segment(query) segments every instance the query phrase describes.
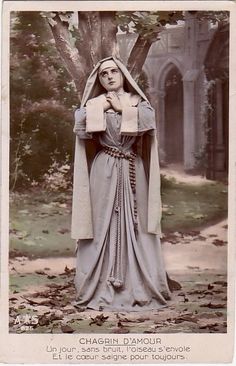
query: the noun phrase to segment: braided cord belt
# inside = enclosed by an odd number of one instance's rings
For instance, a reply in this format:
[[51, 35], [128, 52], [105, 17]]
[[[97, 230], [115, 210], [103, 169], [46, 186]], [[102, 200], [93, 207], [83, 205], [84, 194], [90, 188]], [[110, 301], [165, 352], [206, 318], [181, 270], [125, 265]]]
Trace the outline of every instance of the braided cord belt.
[[125, 153], [115, 148], [104, 147], [103, 151], [107, 154], [113, 157], [118, 158], [118, 178], [116, 194], [115, 202], [116, 222], [117, 227], [116, 231], [115, 246], [114, 260], [112, 269], [111, 274], [109, 280], [113, 285], [114, 287], [119, 288], [123, 286], [122, 266], [121, 249], [121, 204], [122, 198], [121, 194], [122, 190], [123, 172], [123, 168], [122, 159], [125, 159], [129, 161], [129, 177], [131, 188], [133, 193], [134, 205], [134, 231], [136, 236], [137, 234], [138, 225], [137, 222], [137, 211], [136, 188], [135, 157], [136, 159], [137, 154], [133, 152]]

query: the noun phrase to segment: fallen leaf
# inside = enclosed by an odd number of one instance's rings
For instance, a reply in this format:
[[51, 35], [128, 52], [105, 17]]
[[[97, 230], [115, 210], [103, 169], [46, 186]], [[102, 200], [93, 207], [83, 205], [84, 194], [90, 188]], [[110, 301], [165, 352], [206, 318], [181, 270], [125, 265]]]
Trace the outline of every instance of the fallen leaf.
[[180, 283], [175, 280], [171, 279], [167, 274], [167, 280], [169, 288], [170, 288], [171, 292], [180, 290], [181, 288], [182, 290], [182, 287]]
[[187, 234], [185, 235], [194, 236], [198, 236], [200, 233], [201, 232], [197, 230], [193, 230], [185, 233]]
[[200, 234], [197, 238], [197, 239], [202, 241], [206, 241], [207, 238], [201, 235]]
[[65, 273], [70, 274], [72, 270], [67, 267], [67, 264], [64, 270]]
[[199, 325], [199, 329], [206, 329], [215, 330], [215, 326], [216, 327], [220, 325], [217, 323], [209, 323], [211, 324], [207, 324]]
[[144, 330], [144, 332], [142, 333], [147, 334], [155, 334], [156, 333], [155, 329], [152, 329], [148, 330]]
[[119, 328], [114, 328], [112, 331], [112, 333], [119, 334], [125, 334], [130, 332], [130, 330], [129, 329], [124, 327], [125, 328], [123, 328], [117, 327]]
[[135, 320], [138, 322], [144, 322], [150, 320], [150, 318], [148, 317], [140, 317]]
[[124, 326], [120, 320], [119, 320], [117, 324], [118, 327], [123, 328], [124, 328]]
[[44, 217], [48, 217], [49, 215], [49, 214], [45, 212], [42, 212], [38, 214], [38, 216], [44, 218]]
[[64, 267], [64, 272], [59, 274], [61, 275], [59, 276], [65, 276], [66, 275], [67, 276], [75, 273], [75, 268], [69, 269], [67, 266], [67, 264], [65, 268]]
[[62, 325], [61, 328], [62, 332], [65, 333], [73, 333], [75, 330], [71, 327], [68, 325]]
[[38, 317], [38, 325], [42, 326], [46, 326], [50, 324], [50, 320], [49, 317], [48, 317], [44, 314]]
[[22, 231], [15, 229], [10, 229], [9, 233], [17, 237], [17, 238], [21, 240], [29, 235], [30, 234], [26, 231]]
[[223, 246], [227, 244], [227, 242], [219, 239], [214, 239], [216, 240], [213, 240], [212, 244], [216, 246]]
[[222, 303], [214, 304], [210, 302], [210, 303], [201, 304], [200, 307], [207, 307], [212, 309], [225, 308], [226, 306], [227, 305]]
[[63, 314], [60, 315], [55, 313], [52, 313], [50, 316], [50, 321], [64, 320], [63, 319]]
[[163, 237], [162, 242], [167, 242], [172, 244], [176, 244], [180, 242], [180, 237], [176, 235], [174, 234], [176, 233], [167, 233], [169, 234], [165, 234], [164, 239]]
[[51, 305], [51, 300], [49, 299], [40, 301], [36, 301], [25, 297], [23, 298], [31, 305], [36, 305], [40, 306], [45, 305], [43, 306]]
[[222, 287], [227, 287], [227, 282], [225, 281], [216, 281], [214, 282], [213, 283], [213, 284], [220, 285], [224, 286]]
[[109, 317], [110, 316], [104, 316], [103, 314], [99, 314], [101, 315], [98, 315], [94, 318], [91, 317], [91, 322], [89, 324], [90, 326], [94, 324], [99, 325], [97, 326], [101, 326]]
[[75, 309], [64, 309], [63, 312], [65, 314], [74, 314], [76, 312]]
[[212, 291], [216, 294], [224, 293], [224, 291], [219, 289], [215, 290], [215, 289]]
[[177, 296], [185, 296], [185, 293], [183, 292], [179, 292]]
[[78, 312], [84, 312], [86, 309], [86, 307], [82, 307], [78, 305], [75, 304], [74, 306]]
[[182, 315], [184, 316], [181, 316], [175, 319], [175, 322], [176, 324], [182, 322], [186, 321], [189, 322], [197, 323], [198, 321], [199, 320], [195, 317], [186, 315]]
[[47, 278], [49, 279], [53, 279], [57, 277], [54, 275], [48, 275]]
[[204, 292], [204, 290], [191, 290], [186, 293], [190, 295], [199, 294], [203, 294]]
[[39, 297], [47, 297], [48, 299], [49, 295], [49, 290], [45, 290], [47, 291], [41, 291], [30, 294], [30, 297], [34, 297], [32, 298]]
[[41, 275], [48, 275], [42, 270], [36, 270], [35, 273]]
[[137, 322], [137, 320], [135, 319], [131, 320], [133, 319], [129, 319], [126, 317], [119, 318], [119, 317], [117, 318], [121, 320], [119, 321], [126, 322]]
[[213, 292], [207, 290], [203, 292], [205, 293], [203, 294], [208, 295], [213, 295]]
[[69, 233], [71, 231], [67, 228], [62, 228], [57, 231], [61, 234]]
[[208, 284], [208, 289], [210, 290], [214, 288], [214, 285]]

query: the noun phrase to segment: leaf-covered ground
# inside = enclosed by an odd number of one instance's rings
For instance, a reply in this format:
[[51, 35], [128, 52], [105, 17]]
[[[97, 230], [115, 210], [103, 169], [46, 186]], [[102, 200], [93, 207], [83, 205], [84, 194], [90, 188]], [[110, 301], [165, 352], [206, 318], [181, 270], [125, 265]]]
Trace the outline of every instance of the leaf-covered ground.
[[186, 234], [177, 232], [165, 237], [163, 241], [163, 248], [166, 265], [169, 275], [181, 284], [182, 288], [172, 293], [172, 298], [167, 307], [156, 311], [126, 313], [128, 312], [110, 312], [86, 310], [76, 305], [74, 283], [73, 284], [75, 259], [68, 257], [54, 258], [44, 258], [30, 261], [25, 257], [17, 257], [10, 260], [11, 275], [10, 282], [11, 291], [10, 300], [10, 331], [18, 333], [172, 333], [176, 332], [197, 333], [224, 333], [227, 329], [227, 298], [226, 265], [227, 247], [225, 239], [227, 226], [224, 221], [199, 232], [193, 231]]
[[[173, 293], [173, 297], [168, 307], [157, 311], [125, 313], [127, 312], [118, 312], [88, 311], [76, 306], [72, 272], [68, 274], [60, 274], [56, 281], [51, 280], [44, 283], [41, 290], [34, 290], [23, 292], [19, 295], [16, 288], [12, 293], [10, 300], [10, 331], [18, 333], [96, 333], [157, 333], [192, 332], [196, 333], [207, 332], [225, 333], [227, 328], [226, 321], [226, 292], [227, 286], [225, 276], [218, 273], [208, 273], [207, 278], [201, 273], [192, 273], [187, 280], [181, 276], [176, 276], [175, 279], [181, 282], [182, 289]], [[32, 315], [37, 316], [37, 324], [32, 323]]]

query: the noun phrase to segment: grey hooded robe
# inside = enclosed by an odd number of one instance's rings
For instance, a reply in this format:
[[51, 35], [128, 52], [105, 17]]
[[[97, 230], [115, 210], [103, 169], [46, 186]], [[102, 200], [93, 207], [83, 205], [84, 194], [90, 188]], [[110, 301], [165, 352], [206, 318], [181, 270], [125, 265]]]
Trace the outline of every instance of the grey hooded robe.
[[[86, 85], [81, 107], [75, 113], [75, 124], [76, 144], [72, 219], [72, 237], [78, 239], [76, 272], [75, 283], [77, 291], [77, 301], [78, 305], [97, 310], [120, 311], [135, 311], [157, 309], [165, 305], [170, 296], [163, 260], [160, 241], [160, 209], [161, 205], [160, 196], [160, 177], [157, 150], [155, 114], [147, 99], [132, 78], [124, 66], [119, 60], [112, 58], [125, 76], [127, 92], [120, 96], [123, 111], [121, 115], [111, 109], [103, 113], [102, 98], [106, 97], [99, 84], [97, 77], [98, 69], [103, 60], [97, 65], [91, 74]], [[121, 158], [105, 153], [106, 148], [113, 148], [127, 156], [134, 151], [134, 147], [141, 146], [144, 139], [148, 141], [148, 154], [136, 154], [135, 161], [136, 191], [133, 192], [130, 179], [130, 161], [126, 158]], [[86, 141], [96, 141], [99, 151], [92, 158], [87, 156]]]

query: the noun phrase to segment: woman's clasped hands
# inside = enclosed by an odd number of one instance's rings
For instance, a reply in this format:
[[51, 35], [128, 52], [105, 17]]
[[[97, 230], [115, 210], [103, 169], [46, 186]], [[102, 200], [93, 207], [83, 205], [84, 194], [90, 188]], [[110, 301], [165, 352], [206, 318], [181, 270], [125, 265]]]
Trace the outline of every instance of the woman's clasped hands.
[[116, 112], [120, 113], [122, 112], [122, 108], [121, 103], [119, 97], [116, 93], [117, 92], [110, 91], [112, 92], [108, 92], [106, 96], [106, 100], [104, 104], [104, 111], [105, 111], [111, 108], [115, 110]]

